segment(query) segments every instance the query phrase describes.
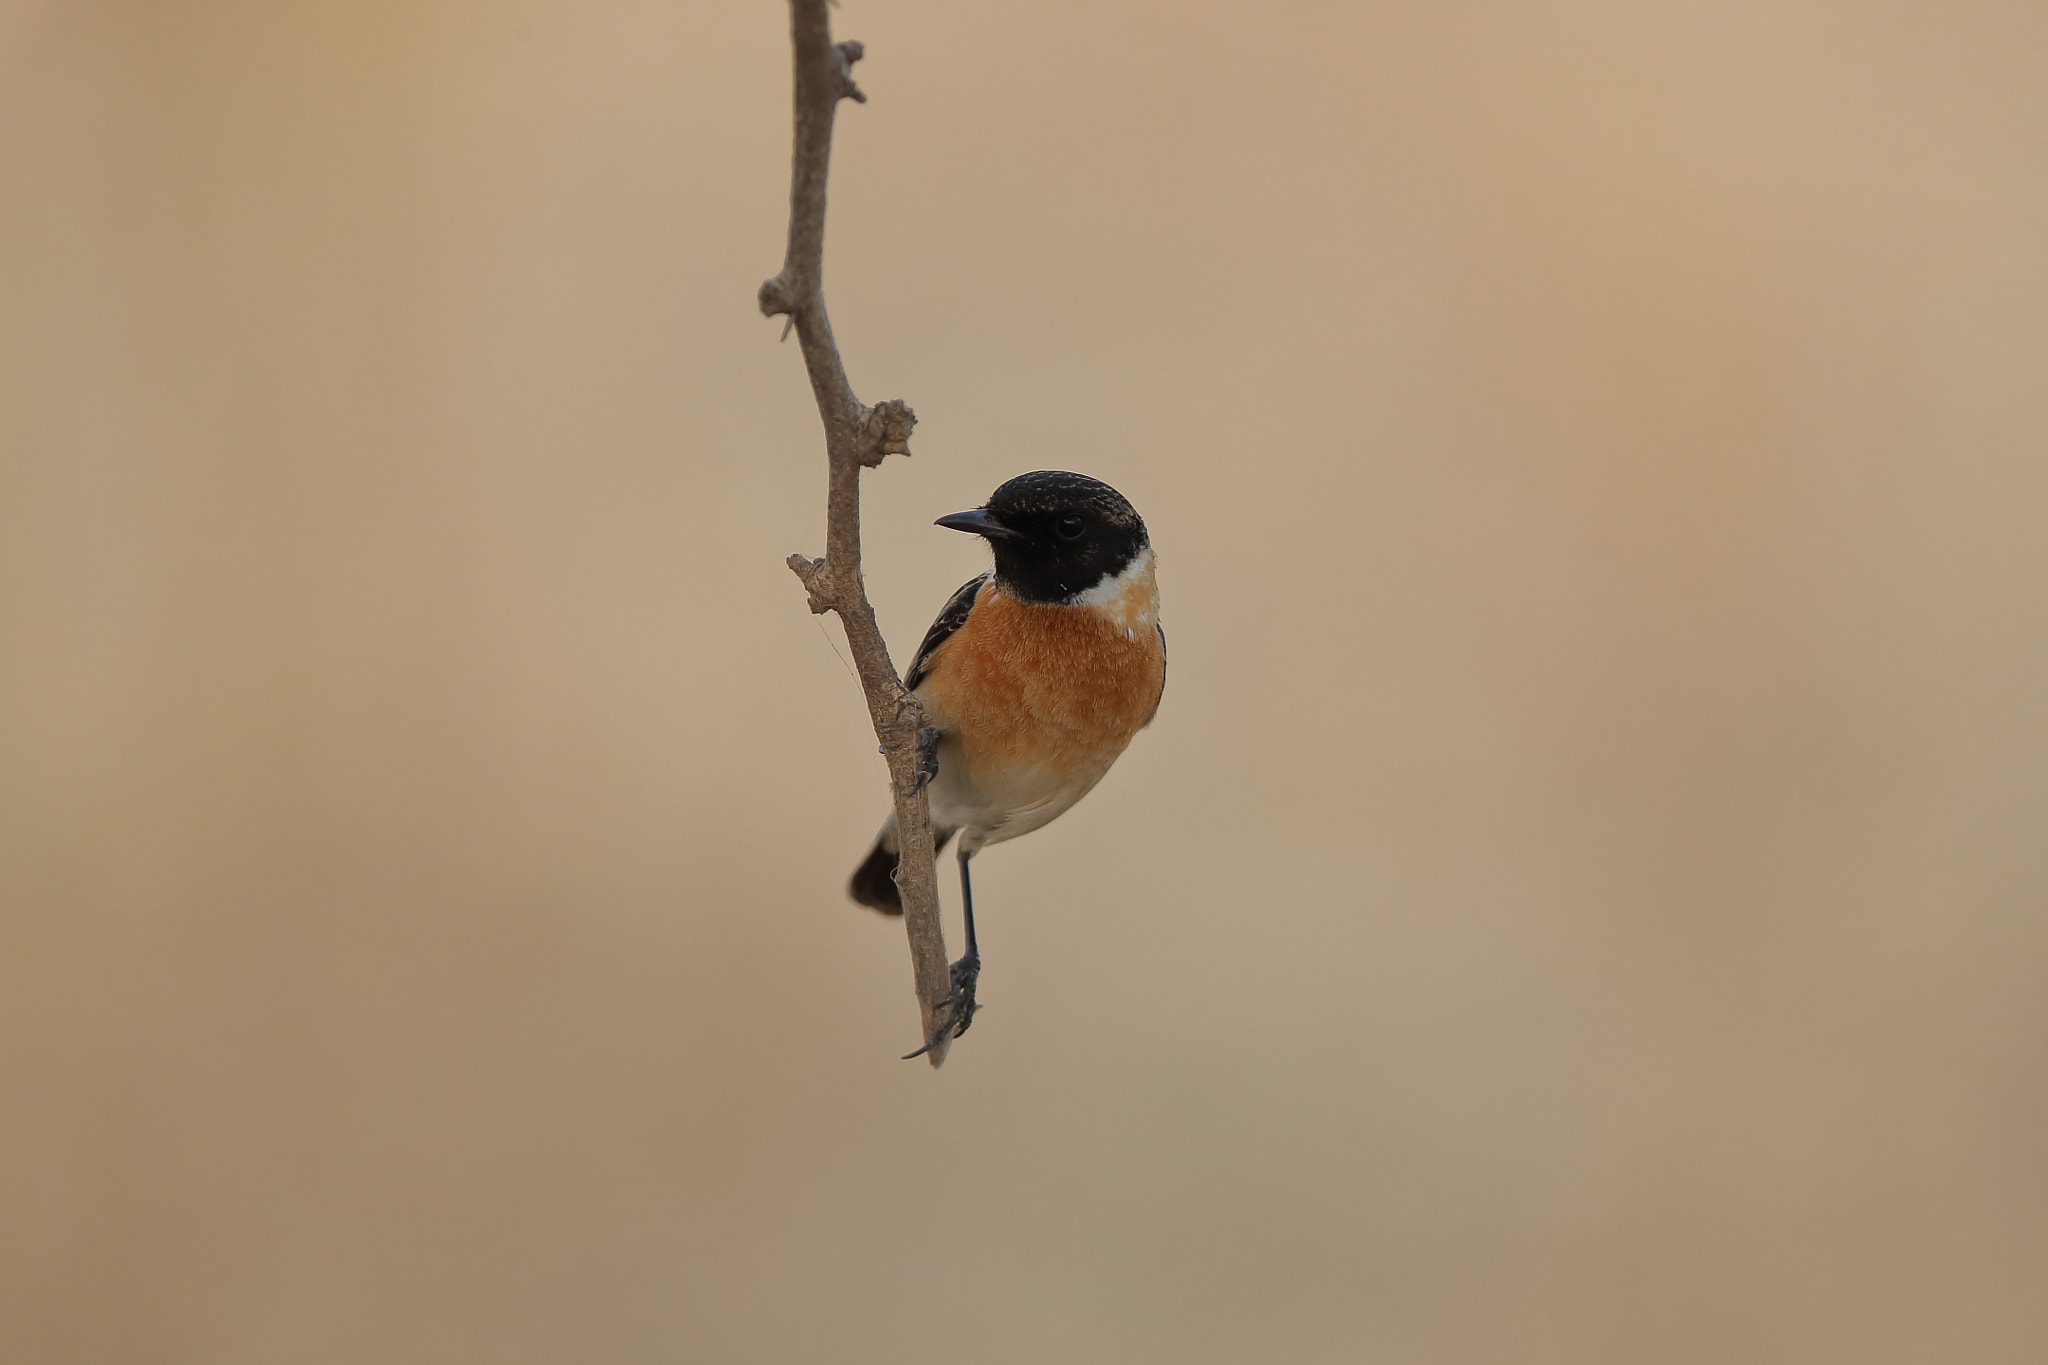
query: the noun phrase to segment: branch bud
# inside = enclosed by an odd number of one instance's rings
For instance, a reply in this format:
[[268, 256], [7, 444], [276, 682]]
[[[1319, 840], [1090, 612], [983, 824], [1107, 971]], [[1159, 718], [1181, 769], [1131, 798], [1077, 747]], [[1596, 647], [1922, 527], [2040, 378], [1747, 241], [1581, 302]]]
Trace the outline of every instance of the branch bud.
[[882, 402], [871, 408], [863, 408], [859, 416], [858, 439], [859, 461], [863, 466], [871, 468], [879, 466], [887, 455], [898, 454], [909, 456], [908, 441], [916, 421], [915, 413], [903, 400], [891, 399]]
[[821, 614], [835, 609], [836, 605], [830, 598], [830, 584], [825, 558], [813, 560], [799, 554], [792, 554], [784, 561], [806, 587], [809, 609], [814, 614]]
[[763, 316], [794, 315], [795, 309], [787, 296], [784, 275], [779, 274], [764, 281], [758, 290], [758, 302]]
[[855, 40], [848, 40], [835, 45], [833, 51], [835, 58], [834, 66], [838, 84], [838, 98], [852, 98], [856, 102], [866, 102], [866, 97], [853, 80], [850, 67], [864, 57], [864, 45]]

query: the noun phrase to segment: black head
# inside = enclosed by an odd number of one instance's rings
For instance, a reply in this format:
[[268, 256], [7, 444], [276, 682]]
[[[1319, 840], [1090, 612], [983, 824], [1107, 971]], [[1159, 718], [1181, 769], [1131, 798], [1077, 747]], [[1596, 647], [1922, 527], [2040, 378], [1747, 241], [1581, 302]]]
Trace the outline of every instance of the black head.
[[1120, 574], [1150, 547], [1145, 525], [1131, 504], [1111, 487], [1087, 476], [1061, 471], [1038, 471], [1018, 476], [999, 487], [982, 508], [939, 518], [936, 524], [988, 537], [994, 552], [997, 579], [1027, 602], [1057, 602], [1071, 599]]

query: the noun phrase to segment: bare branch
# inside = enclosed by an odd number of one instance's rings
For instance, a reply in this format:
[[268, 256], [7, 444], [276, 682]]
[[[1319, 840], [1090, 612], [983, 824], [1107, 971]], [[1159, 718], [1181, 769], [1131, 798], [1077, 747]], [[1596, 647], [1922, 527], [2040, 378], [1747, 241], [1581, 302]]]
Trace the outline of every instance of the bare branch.
[[[901, 684], [865, 593], [861, 569], [860, 470], [876, 467], [890, 454], [906, 454], [916, 415], [902, 400], [891, 399], [869, 408], [850, 389], [823, 300], [822, 260], [832, 127], [839, 100], [866, 101], [850, 70], [864, 54], [860, 42], [831, 43], [827, 0], [790, 0], [794, 67], [794, 142], [789, 237], [783, 269], [759, 288], [759, 307], [768, 316], [786, 315], [795, 330], [826, 434], [828, 477], [826, 555], [816, 561], [794, 553], [787, 562], [806, 588], [811, 612], [836, 611], [842, 620], [874, 728], [889, 769], [899, 831], [898, 887], [901, 893], [924, 1039], [934, 1036], [946, 1014], [951, 983], [940, 918], [927, 794], [918, 786], [918, 734], [926, 723], [922, 705]], [[943, 1063], [950, 1040], [942, 1040], [927, 1053], [934, 1068]]]

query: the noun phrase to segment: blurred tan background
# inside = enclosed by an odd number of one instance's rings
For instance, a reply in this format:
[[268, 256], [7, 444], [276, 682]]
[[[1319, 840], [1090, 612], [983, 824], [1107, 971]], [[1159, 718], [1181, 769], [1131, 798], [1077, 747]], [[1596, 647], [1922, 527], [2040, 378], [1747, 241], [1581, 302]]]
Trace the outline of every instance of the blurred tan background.
[[871, 103], [842, 114], [827, 283], [856, 387], [918, 408], [917, 454], [869, 480], [870, 581], [899, 659], [985, 551], [928, 523], [1029, 467], [1074, 467], [1116, 483], [1155, 527], [1174, 661], [1163, 714], [1078, 814], [980, 861], [988, 1009], [942, 1073], [895, 1060], [917, 1040], [902, 932], [842, 899], [886, 798], [855, 684], [780, 560], [822, 546], [822, 444], [796, 351], [752, 302], [783, 250], [790, 76], [779, 4], [23, 2], [0, 12], [0, 1357], [19, 1362], [1932, 1362], [2048, 1360], [2048, 10], [2035, 3], [968, 4], [845, 0]]

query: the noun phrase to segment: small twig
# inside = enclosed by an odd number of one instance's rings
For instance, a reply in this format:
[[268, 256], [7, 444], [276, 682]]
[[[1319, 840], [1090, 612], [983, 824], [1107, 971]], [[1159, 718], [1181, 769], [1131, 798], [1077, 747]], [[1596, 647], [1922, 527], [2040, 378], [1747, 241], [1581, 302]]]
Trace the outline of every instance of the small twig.
[[[878, 466], [888, 454], [906, 454], [916, 415], [901, 399], [863, 406], [850, 388], [831, 329], [822, 289], [822, 259], [832, 126], [839, 100], [866, 101], [850, 71], [864, 53], [860, 42], [831, 43], [827, 0], [790, 0], [794, 64], [794, 140], [789, 238], [783, 269], [759, 288], [759, 307], [768, 316], [786, 315], [795, 330], [826, 434], [828, 481], [826, 555], [817, 561], [795, 553], [786, 561], [805, 586], [813, 613], [836, 612], [842, 620], [876, 735], [888, 764], [898, 823], [899, 857], [897, 875], [920, 1007], [921, 1036], [931, 1037], [947, 1007], [951, 981], [941, 926], [927, 796], [919, 783], [919, 733], [926, 723], [922, 706], [899, 680], [864, 589], [861, 569], [860, 470]], [[934, 1068], [942, 1063], [948, 1047], [943, 1042], [928, 1054]]]

